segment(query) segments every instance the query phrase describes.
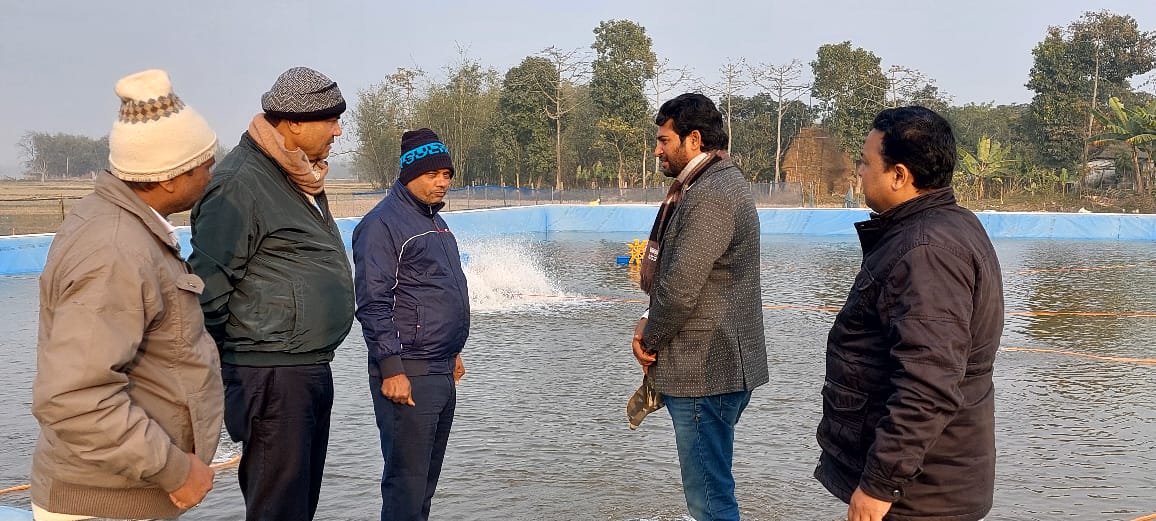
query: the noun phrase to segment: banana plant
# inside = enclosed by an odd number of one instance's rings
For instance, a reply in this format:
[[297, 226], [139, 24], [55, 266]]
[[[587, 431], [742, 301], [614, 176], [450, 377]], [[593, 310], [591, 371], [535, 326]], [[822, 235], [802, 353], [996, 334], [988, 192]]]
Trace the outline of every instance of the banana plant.
[[961, 171], [975, 184], [977, 199], [982, 200], [985, 194], [985, 187], [991, 183], [998, 183], [1002, 186], [1006, 177], [1014, 171], [1018, 161], [1010, 158], [1012, 152], [1011, 147], [1002, 145], [985, 134], [979, 140], [974, 154], [959, 146], [960, 166]]
[[1125, 107], [1117, 97], [1110, 97], [1108, 105], [1110, 110], [1106, 113], [1097, 111], [1093, 114], [1103, 127], [1103, 132], [1089, 138], [1092, 145], [1111, 144], [1123, 144], [1130, 153], [1134, 171], [1137, 191], [1145, 193], [1147, 184], [1145, 172], [1140, 161], [1140, 152], [1144, 151], [1147, 155], [1148, 170], [1152, 170], [1153, 155], [1156, 151], [1156, 101], [1141, 106]]

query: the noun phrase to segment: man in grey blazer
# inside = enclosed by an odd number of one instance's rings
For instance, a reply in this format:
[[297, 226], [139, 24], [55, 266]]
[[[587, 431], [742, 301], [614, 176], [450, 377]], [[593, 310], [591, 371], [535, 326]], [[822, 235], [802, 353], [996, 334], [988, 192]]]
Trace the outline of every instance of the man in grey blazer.
[[666, 176], [676, 177], [656, 220], [642, 268], [642, 287], [650, 295], [650, 308], [635, 328], [633, 355], [653, 377], [655, 389], [662, 394], [673, 421], [685, 495], [690, 515], [699, 521], [740, 519], [731, 467], [735, 425], [750, 399], [752, 389], [769, 382], [760, 291], [760, 225], [753, 198], [742, 172], [729, 160], [726, 151], [728, 140], [721, 115], [709, 97], [688, 92], [664, 103], [654, 120], [658, 127], [655, 154], [661, 160]]

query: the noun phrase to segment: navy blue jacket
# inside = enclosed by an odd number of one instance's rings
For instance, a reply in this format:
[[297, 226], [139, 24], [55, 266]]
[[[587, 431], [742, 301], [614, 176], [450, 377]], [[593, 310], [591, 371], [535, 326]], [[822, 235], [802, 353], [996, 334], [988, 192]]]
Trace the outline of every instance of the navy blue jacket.
[[463, 272], [456, 240], [444, 221], [437, 213], [445, 203], [429, 205], [418, 199], [400, 182], [395, 182], [388, 195], [365, 216], [354, 230], [352, 244], [355, 269], [356, 316], [361, 325], [369, 355], [369, 370], [386, 378], [403, 373], [412, 376], [452, 373], [455, 356], [460, 353], [468, 337], [470, 322], [467, 282]]

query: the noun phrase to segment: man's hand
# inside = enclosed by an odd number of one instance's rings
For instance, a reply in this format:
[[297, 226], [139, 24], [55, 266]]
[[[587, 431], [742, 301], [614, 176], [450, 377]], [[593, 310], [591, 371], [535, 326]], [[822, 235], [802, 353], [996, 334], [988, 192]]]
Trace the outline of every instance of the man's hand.
[[411, 386], [407, 376], [403, 373], [383, 379], [381, 390], [383, 396], [398, 404], [413, 406], [415, 405], [411, 393]]
[[636, 326], [633, 337], [632, 344], [633, 353], [636, 359], [642, 367], [643, 372], [646, 373], [649, 367], [655, 363], [656, 359], [655, 354], [646, 350], [642, 342], [643, 338], [643, 332], [647, 322], [647, 318], [641, 318]]
[[453, 377], [455, 385], [459, 383], [461, 379], [466, 373], [462, 359], [460, 353], [456, 356], [455, 366], [453, 372]]
[[170, 493], [170, 500], [174, 505], [183, 510], [189, 509], [198, 505], [213, 487], [214, 471], [207, 465], [194, 455], [186, 453], [189, 463], [189, 472], [183, 485], [179, 488]]
[[854, 492], [850, 500], [847, 516], [847, 521], [882, 521], [884, 517], [892, 506], [891, 502], [880, 500], [870, 496], [857, 487]]

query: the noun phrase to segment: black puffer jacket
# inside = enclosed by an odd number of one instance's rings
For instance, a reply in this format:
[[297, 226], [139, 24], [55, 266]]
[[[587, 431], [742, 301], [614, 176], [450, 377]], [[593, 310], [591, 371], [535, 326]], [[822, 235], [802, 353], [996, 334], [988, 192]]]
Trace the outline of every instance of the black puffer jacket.
[[983, 518], [992, 507], [995, 465], [993, 365], [1002, 331], [1004, 313], [1001, 273], [994, 249], [978, 219], [969, 211], [958, 206], [951, 188], [943, 188], [915, 198], [857, 225], [864, 256], [859, 274], [828, 337], [825, 382], [822, 390], [824, 414], [816, 435], [823, 452], [814, 477], [846, 503], [857, 486], [870, 496], [894, 502], [887, 519], [973, 521]]

